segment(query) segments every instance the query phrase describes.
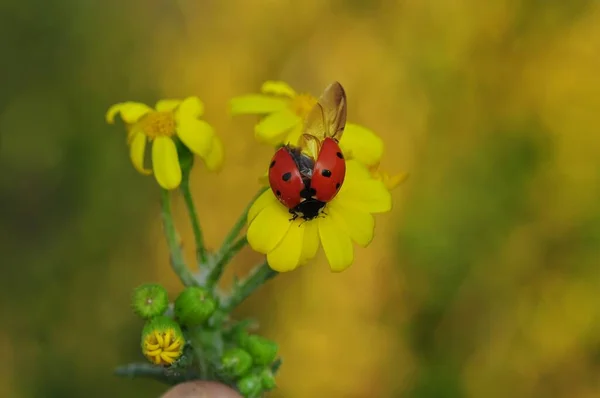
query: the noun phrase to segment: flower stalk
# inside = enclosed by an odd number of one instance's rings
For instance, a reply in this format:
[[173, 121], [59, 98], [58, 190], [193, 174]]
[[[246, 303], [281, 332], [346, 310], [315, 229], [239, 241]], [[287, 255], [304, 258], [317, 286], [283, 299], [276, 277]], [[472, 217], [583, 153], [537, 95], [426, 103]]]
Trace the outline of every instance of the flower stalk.
[[222, 245], [216, 255], [216, 261], [207, 278], [206, 283], [208, 287], [214, 287], [221, 277], [225, 269], [225, 267], [231, 260], [234, 256], [246, 246], [247, 242], [246, 236], [239, 237], [247, 222], [248, 213], [252, 205], [255, 201], [267, 188], [261, 188], [244, 209], [225, 238]]
[[184, 170], [183, 171], [182, 181], [180, 187], [192, 226], [196, 249], [196, 259], [199, 270], [207, 263], [208, 259], [207, 251], [205, 247], [203, 234], [190, 188], [190, 170]]
[[246, 279], [236, 284], [231, 295], [228, 300], [223, 306], [224, 309], [229, 312], [235, 309], [240, 304], [257, 290], [261, 286], [280, 273], [271, 268], [265, 259], [265, 261], [254, 268]]
[[193, 286], [197, 284], [195, 279], [192, 273], [189, 269], [185, 261], [173, 220], [171, 208], [170, 192], [165, 189], [161, 189], [161, 203], [163, 224], [165, 237], [169, 248], [170, 254], [171, 265], [174, 271], [180, 279], [184, 286]]

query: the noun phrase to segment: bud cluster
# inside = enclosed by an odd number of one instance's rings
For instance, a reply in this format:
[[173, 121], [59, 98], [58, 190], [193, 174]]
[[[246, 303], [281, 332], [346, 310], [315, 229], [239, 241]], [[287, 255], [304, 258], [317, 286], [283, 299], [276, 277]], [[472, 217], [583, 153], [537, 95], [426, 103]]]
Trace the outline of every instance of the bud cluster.
[[274, 389], [276, 385], [274, 373], [280, 365], [280, 361], [277, 360], [278, 346], [275, 342], [256, 334], [249, 334], [245, 328], [235, 328], [231, 334], [231, 345], [223, 354], [221, 358], [222, 367], [222, 371], [235, 380], [235, 384], [240, 393], [249, 398], [260, 397], [263, 393]]
[[173, 302], [169, 303], [168, 293], [165, 288], [158, 284], [144, 284], [135, 289], [132, 298], [133, 312], [145, 321], [141, 337], [141, 349], [143, 354], [151, 363], [193, 378], [200, 378], [199, 375], [207, 375], [211, 378], [236, 388], [244, 397], [256, 398], [276, 387], [274, 374], [281, 363], [277, 358], [278, 346], [275, 342], [256, 334], [249, 334], [245, 324], [240, 323], [227, 327], [228, 315], [220, 308], [218, 299], [208, 288], [200, 286], [189, 286], [182, 290]]

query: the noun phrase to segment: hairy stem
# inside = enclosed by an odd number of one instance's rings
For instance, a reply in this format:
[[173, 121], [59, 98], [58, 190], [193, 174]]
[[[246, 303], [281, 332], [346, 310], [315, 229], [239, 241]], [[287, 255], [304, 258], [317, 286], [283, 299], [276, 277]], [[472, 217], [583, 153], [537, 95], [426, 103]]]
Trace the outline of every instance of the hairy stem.
[[224, 253], [239, 235], [242, 230], [247, 222], [248, 213], [250, 209], [256, 200], [267, 188], [261, 188], [257, 193], [250, 201], [243, 211], [225, 239], [221, 248], [220, 252]]
[[204, 239], [201, 227], [189, 185], [189, 178], [190, 174], [189, 171], [183, 173], [182, 181], [180, 186], [191, 222], [196, 246], [196, 260], [199, 268], [207, 262], [207, 252], [204, 243]]
[[191, 286], [196, 285], [196, 282], [184, 259], [183, 253], [180, 246], [177, 233], [175, 228], [171, 211], [170, 195], [168, 190], [163, 189], [161, 194], [162, 214], [165, 235], [170, 253], [171, 264], [174, 271], [179, 277], [182, 282], [185, 286]]
[[212, 287], [216, 284], [222, 275], [225, 269], [225, 267], [231, 260], [240, 250], [244, 248], [247, 243], [246, 235], [236, 241], [230, 244], [227, 250], [220, 256], [219, 260], [209, 274], [206, 282], [207, 286]]
[[263, 263], [257, 266], [252, 270], [247, 278], [234, 287], [234, 289], [228, 301], [224, 306], [225, 311], [230, 312], [234, 309], [247, 298], [255, 292], [258, 288], [277, 275], [279, 273], [270, 268], [266, 260]]
[[187, 375], [181, 372], [176, 372], [170, 371], [161, 366], [158, 366], [147, 363], [131, 363], [129, 364], [120, 366], [115, 369], [114, 374], [118, 376], [131, 378], [142, 377], [153, 379], [170, 385], [175, 385], [191, 378], [190, 375]]
[[228, 234], [225, 238], [215, 258], [216, 260], [213, 267], [206, 280], [207, 286], [212, 288], [218, 282], [224, 271], [226, 266], [231, 260], [247, 243], [246, 236], [238, 238], [240, 234], [247, 222], [248, 214], [250, 209], [256, 200], [267, 188], [261, 188], [244, 209], [238, 218]]

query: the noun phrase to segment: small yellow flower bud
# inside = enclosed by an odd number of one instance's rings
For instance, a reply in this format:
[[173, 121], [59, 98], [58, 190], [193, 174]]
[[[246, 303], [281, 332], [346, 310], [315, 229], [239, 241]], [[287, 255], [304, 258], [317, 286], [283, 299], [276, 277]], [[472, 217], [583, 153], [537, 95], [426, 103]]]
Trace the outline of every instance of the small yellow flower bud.
[[153, 318], [146, 323], [142, 331], [141, 346], [142, 352], [149, 361], [157, 365], [170, 365], [181, 357], [185, 343], [185, 338], [179, 325], [169, 317], [161, 315]]
[[242, 341], [242, 347], [248, 351], [253, 357], [255, 364], [260, 365], [269, 365], [275, 360], [278, 350], [278, 344], [268, 339], [258, 335], [251, 335]]
[[199, 325], [205, 322], [213, 314], [217, 307], [216, 302], [209, 291], [207, 289], [200, 287], [187, 287], [180, 294], [175, 301], [174, 311], [177, 318], [182, 325], [191, 326]]
[[253, 362], [251, 355], [246, 351], [242, 349], [238, 348], [231, 348], [224, 353], [221, 359], [222, 365], [224, 370], [230, 375], [238, 377], [246, 374], [251, 367]]
[[132, 306], [134, 313], [144, 319], [149, 319], [155, 316], [164, 314], [168, 306], [168, 294], [165, 288], [158, 284], [145, 284], [136, 288], [132, 296]]

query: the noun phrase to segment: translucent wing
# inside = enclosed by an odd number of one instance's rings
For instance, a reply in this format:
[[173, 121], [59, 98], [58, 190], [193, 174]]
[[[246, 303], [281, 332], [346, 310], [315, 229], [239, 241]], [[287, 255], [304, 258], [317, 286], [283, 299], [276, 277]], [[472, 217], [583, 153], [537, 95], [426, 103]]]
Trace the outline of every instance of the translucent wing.
[[299, 139], [298, 146], [302, 147], [309, 155], [316, 159], [321, 143], [325, 137], [330, 137], [340, 141], [345, 127], [347, 110], [345, 91], [339, 82], [334, 82], [327, 87], [319, 99], [317, 104], [313, 107], [306, 119], [303, 134]]

